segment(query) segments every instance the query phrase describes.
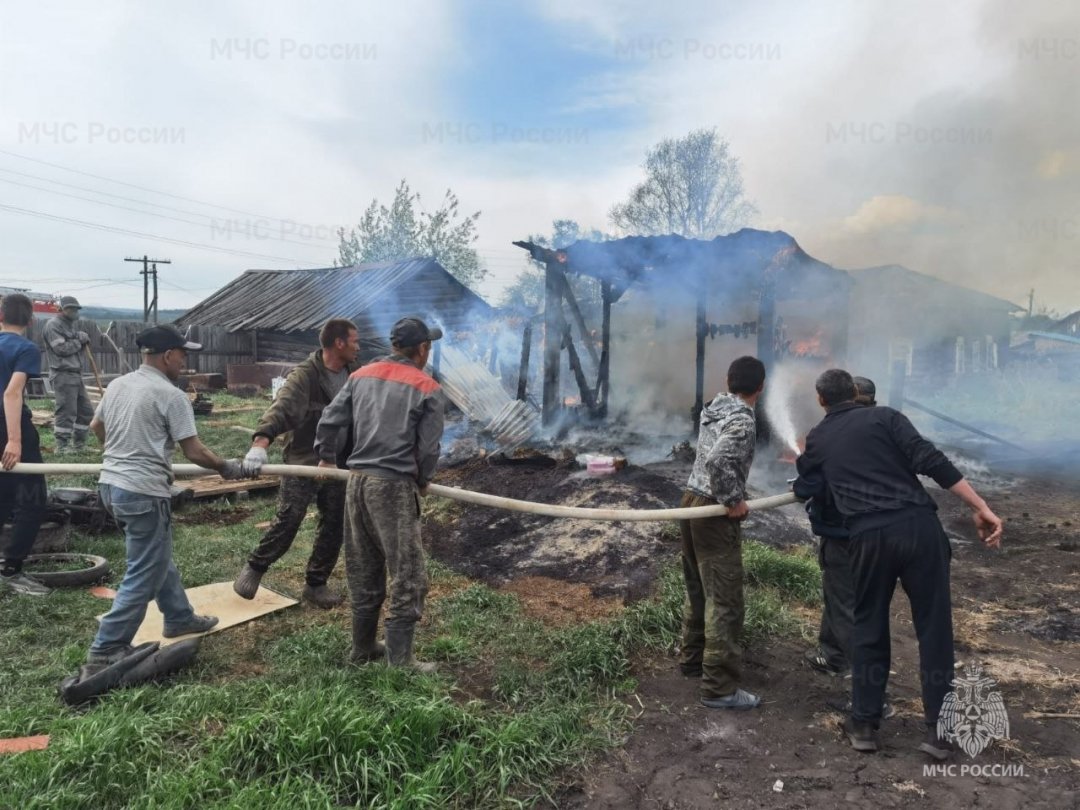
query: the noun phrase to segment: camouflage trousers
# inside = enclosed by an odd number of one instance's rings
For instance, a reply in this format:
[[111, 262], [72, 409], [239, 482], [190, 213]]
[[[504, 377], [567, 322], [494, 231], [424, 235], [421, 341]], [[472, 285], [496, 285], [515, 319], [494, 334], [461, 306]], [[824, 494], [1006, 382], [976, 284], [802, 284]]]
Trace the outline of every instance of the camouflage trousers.
[[305, 575], [306, 584], [315, 587], [326, 584], [339, 557], [343, 535], [345, 485], [342, 481], [283, 476], [280, 483], [278, 504], [274, 520], [248, 561], [253, 569], [264, 572], [289, 550], [301, 526], [310, 503], [315, 500], [318, 512], [316, 532]]
[[[744, 619], [743, 575], [740, 522], [723, 517], [680, 521], [683, 570], [687, 593], [684, 609], [680, 666], [685, 674], [692, 675], [701, 670], [701, 697], [722, 697], [732, 694], [740, 683], [742, 650], [740, 642]], [[714, 505], [716, 501], [686, 492], [681, 503], [682, 508]]]
[[54, 373], [51, 380], [55, 399], [54, 432], [58, 445], [64, 446], [73, 437], [76, 444], [81, 446], [86, 440], [90, 423], [94, 415], [94, 409], [90, 402], [81, 374], [67, 371]]
[[345, 548], [346, 574], [350, 593], [354, 622], [378, 615], [387, 594], [387, 578], [389, 578], [389, 604], [386, 617], [387, 624], [413, 624], [421, 618], [428, 587], [420, 528], [420, 504], [417, 486], [412, 481], [353, 474], [347, 484], [345, 514]]

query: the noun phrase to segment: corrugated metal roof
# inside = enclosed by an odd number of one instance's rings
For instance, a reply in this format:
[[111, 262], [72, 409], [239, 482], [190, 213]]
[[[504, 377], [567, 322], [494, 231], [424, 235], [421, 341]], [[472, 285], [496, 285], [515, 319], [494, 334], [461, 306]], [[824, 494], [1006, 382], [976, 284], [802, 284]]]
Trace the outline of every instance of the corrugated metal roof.
[[[256, 329], [295, 332], [317, 329], [333, 317], [358, 318], [363, 315], [367, 320], [377, 322], [402, 315], [432, 311], [447, 315], [451, 322], [477, 309], [490, 310], [486, 302], [451, 276], [438, 262], [431, 258], [411, 258], [403, 261], [321, 269], [277, 270], [249, 270], [194, 307], [176, 321], [181, 325], [218, 324], [235, 331]], [[394, 301], [393, 312], [375, 312], [374, 307], [392, 297]], [[423, 277], [424, 283], [410, 286], [406, 282]]]

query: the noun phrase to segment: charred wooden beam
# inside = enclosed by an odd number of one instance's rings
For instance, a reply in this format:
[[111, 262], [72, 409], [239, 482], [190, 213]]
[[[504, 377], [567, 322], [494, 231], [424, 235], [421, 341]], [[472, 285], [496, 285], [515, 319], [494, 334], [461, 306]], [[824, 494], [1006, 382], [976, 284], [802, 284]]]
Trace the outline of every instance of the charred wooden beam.
[[493, 335], [490, 342], [489, 361], [488, 369], [491, 374], [497, 374], [498, 366], [498, 347], [497, 336]]
[[696, 340], [696, 362], [695, 399], [692, 412], [693, 428], [695, 436], [698, 433], [701, 413], [704, 407], [705, 348], [705, 341], [708, 331], [706, 308], [706, 290], [702, 282], [697, 295], [695, 336]]
[[[761, 286], [759, 292], [759, 316], [757, 334], [757, 346], [758, 358], [764, 364], [767, 378], [774, 373], [776, 354], [776, 304], [775, 277], [778, 267], [775, 261], [763, 273]], [[767, 386], [765, 392], [759, 399], [755, 410], [757, 418], [757, 440], [765, 444], [771, 441], [772, 430], [767, 414], [765, 400], [769, 395]]]
[[610, 387], [609, 379], [610, 357], [610, 338], [612, 290], [610, 281], [604, 280], [601, 284], [602, 308], [601, 349], [596, 390], [598, 402], [598, 414], [601, 418], [606, 417], [609, 409]]
[[569, 325], [564, 327], [564, 344], [567, 350], [570, 368], [574, 374], [581, 398], [582, 403], [586, 405], [590, 413], [595, 416], [597, 411], [595, 397], [589, 386], [580, 362], [580, 358], [576, 350]]
[[562, 406], [560, 394], [560, 368], [561, 346], [564, 329], [562, 307], [563, 272], [561, 267], [556, 261], [548, 261], [545, 266], [545, 302], [544, 369], [542, 407], [542, 420], [544, 426], [552, 425], [558, 417]]
[[595, 347], [590, 339], [589, 332], [581, 311], [568, 279], [564, 272], [562, 276], [563, 282], [563, 295], [583, 341], [592, 361], [594, 369], [599, 367], [599, 359]]
[[517, 400], [526, 401], [527, 397], [527, 390], [532, 338], [532, 319], [526, 319], [524, 327], [517, 390]]

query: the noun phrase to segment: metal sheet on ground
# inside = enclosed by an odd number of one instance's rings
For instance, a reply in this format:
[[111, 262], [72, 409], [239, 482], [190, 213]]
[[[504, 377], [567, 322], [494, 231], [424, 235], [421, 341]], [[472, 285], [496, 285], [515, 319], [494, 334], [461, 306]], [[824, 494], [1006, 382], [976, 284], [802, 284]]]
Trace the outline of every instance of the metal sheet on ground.
[[[252, 600], [244, 599], [234, 593], [232, 580], [185, 589], [196, 614], [217, 616], [220, 622], [209, 632], [214, 633], [247, 622], [264, 615], [299, 604], [297, 600], [261, 586]], [[163, 636], [163, 618], [155, 603], [148, 605], [146, 616], [131, 644], [136, 645], [146, 642], [157, 641], [166, 646], [194, 636], [189, 635], [168, 639]], [[101, 619], [104, 613], [96, 618]]]

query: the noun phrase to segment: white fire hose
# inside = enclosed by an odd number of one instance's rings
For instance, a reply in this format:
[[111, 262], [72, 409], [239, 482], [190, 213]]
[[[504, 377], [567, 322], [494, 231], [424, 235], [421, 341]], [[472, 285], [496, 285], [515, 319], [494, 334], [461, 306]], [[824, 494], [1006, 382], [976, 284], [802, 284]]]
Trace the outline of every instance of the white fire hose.
[[[552, 517], [602, 521], [622, 521], [639, 522], [693, 519], [725, 515], [728, 509], [721, 505], [697, 507], [639, 510], [628, 510], [564, 506], [539, 503], [486, 494], [437, 484], [428, 484], [428, 494], [475, 505]], [[97, 474], [103, 469], [101, 464], [55, 463], [42, 464], [18, 463], [8, 473], [55, 475]], [[312, 478], [332, 478], [347, 480], [354, 474], [346, 470], [282, 464], [266, 464], [261, 467], [261, 475], [290, 476]], [[749, 501], [748, 505], [751, 511], [775, 508], [798, 502], [793, 493], [783, 493]], [[214, 471], [192, 464], [175, 464], [172, 469], [176, 476], [198, 476], [217, 475]]]

